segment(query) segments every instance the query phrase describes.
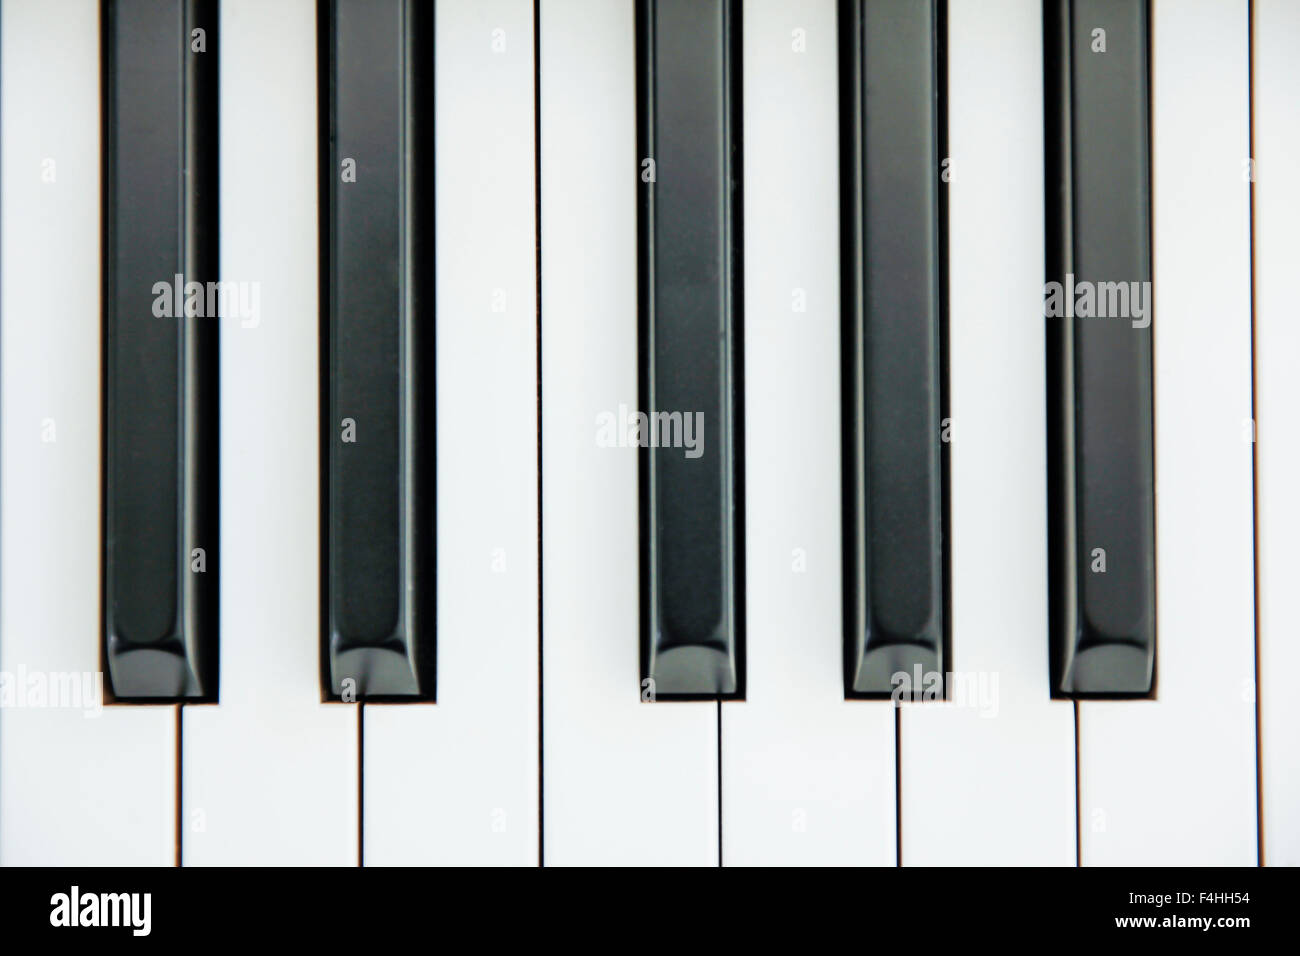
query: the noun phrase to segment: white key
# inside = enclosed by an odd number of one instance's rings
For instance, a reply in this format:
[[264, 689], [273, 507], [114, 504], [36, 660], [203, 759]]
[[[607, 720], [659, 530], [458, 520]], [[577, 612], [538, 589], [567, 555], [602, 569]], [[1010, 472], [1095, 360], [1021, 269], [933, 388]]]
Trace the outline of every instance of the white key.
[[[99, 12], [94, 0], [51, 5], [31, 0], [3, 4], [0, 55], [3, 131], [0, 274], [3, 362], [0, 536], [0, 683], [0, 840], [0, 861], [7, 865], [168, 865], [175, 861], [176, 708], [172, 706], [70, 706], [97, 701], [100, 660], [100, 302], [101, 250]], [[34, 694], [42, 685], [49, 690], [44, 702]], [[76, 678], [75, 689], [59, 678]]]
[[836, 7], [832, 0], [764, 1], [744, 6], [744, 75], [747, 674], [746, 701], [722, 704], [722, 859], [725, 865], [893, 865], [896, 860], [894, 713], [889, 702], [845, 701], [842, 652], [840, 494], [838, 93]]
[[711, 703], [639, 702], [637, 468], [636, 449], [597, 446], [597, 416], [637, 406], [637, 252], [634, 4], [591, 0], [548, 0], [541, 7], [543, 429], [544, 855], [546, 864], [716, 864], [718, 855], [717, 706]]
[[538, 616], [536, 224], [535, 217], [533, 7], [527, 0], [438, 3], [435, 26], [438, 547], [437, 703], [432, 705], [366, 705], [364, 725], [364, 857], [366, 864], [537, 864], [539, 851], [538, 774]]
[[223, 281], [259, 283], [259, 316], [221, 320], [221, 643], [220, 704], [183, 707], [182, 848], [185, 865], [354, 865], [357, 861], [357, 712], [349, 705], [320, 703], [319, 526], [317, 148], [315, 4], [306, 0], [270, 4], [249, 0], [227, 0], [222, 6], [220, 45], [221, 177], [221, 273]]
[[1079, 706], [1079, 746], [1081, 862], [1086, 865], [1253, 865], [1257, 859], [1252, 492], [1249, 184], [1241, 173], [1249, 152], [1247, 7], [1205, 0], [1154, 4], [1152, 12], [1152, 150], [1157, 608], [1156, 701], [1083, 702]]
[[1300, 504], [1294, 492], [1300, 485], [1300, 455], [1294, 437], [1295, 422], [1300, 418], [1300, 380], [1294, 373], [1295, 356], [1300, 355], [1300, 334], [1294, 288], [1295, 263], [1300, 260], [1300, 241], [1294, 226], [1300, 218], [1300, 185], [1294, 164], [1300, 153], [1300, 125], [1296, 118], [1296, 105], [1300, 100], [1300, 68], [1294, 53], [1300, 46], [1300, 6], [1286, 0], [1257, 0], [1254, 15], [1255, 269], [1255, 404], [1257, 427], [1256, 457], [1259, 612], [1260, 737], [1264, 855], [1267, 864], [1300, 866], [1300, 752], [1293, 739], [1300, 722], [1300, 700], [1291, 683], [1300, 671], [1300, 617], [1293, 592], [1300, 577]]
[[953, 703], [906, 704], [901, 716], [902, 858], [906, 865], [1073, 865], [1076, 857], [1073, 706], [1049, 699], [1047, 645], [1045, 351], [1043, 310], [1044, 238], [1041, 5], [1033, 0], [955, 1], [949, 5], [948, 62], [950, 311], [951, 518]]

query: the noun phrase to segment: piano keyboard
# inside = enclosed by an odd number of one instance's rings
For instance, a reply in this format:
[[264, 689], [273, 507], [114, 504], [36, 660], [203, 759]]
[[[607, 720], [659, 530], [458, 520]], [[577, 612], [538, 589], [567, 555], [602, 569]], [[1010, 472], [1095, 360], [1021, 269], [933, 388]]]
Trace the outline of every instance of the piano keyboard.
[[79, 865], [954, 865], [1300, 865], [1300, 706], [1283, 677], [1300, 669], [1289, 583], [1300, 573], [1300, 457], [1287, 433], [1300, 408], [1292, 267], [1297, 258], [1300, 6], [1284, 0], [197, 0], [4, 0], [0, 5], [0, 863]]

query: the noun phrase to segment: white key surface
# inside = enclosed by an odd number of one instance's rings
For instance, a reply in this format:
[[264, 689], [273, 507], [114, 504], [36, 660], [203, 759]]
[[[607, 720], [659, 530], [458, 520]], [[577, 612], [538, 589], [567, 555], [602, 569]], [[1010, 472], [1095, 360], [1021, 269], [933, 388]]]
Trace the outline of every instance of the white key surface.
[[839, 314], [839, 156], [836, 6], [831, 0], [747, 2], [743, 25], [744, 116], [746, 567], [747, 673], [746, 700], [722, 703], [722, 860], [725, 865], [893, 865], [896, 860], [894, 709], [888, 701], [844, 701], [841, 601]]
[[1, 10], [0, 140], [1, 337], [0, 420], [0, 680], [8, 685], [0, 690], [0, 862], [9, 865], [170, 865], [175, 859], [176, 707], [125, 705], [95, 708], [100, 664], [100, 376], [101, 252], [99, 7], [91, 0], [55, 4], [9, 0]]
[[950, 702], [906, 703], [901, 714], [902, 862], [908, 865], [1073, 865], [1075, 861], [1074, 720], [1071, 703], [1050, 700], [1048, 683], [1044, 266], [1044, 229], [1041, 5], [1033, 0], [952, 0], [948, 22], [949, 234], [949, 315], [952, 668], [956, 676]]
[[260, 316], [221, 318], [221, 342], [221, 660], [219, 704], [183, 707], [182, 846], [184, 865], [356, 865], [358, 853], [357, 713], [354, 706], [320, 703], [320, 544], [318, 396], [319, 284], [315, 4], [307, 0], [261, 3], [256, 0], [226, 0], [221, 9], [220, 66], [221, 166], [221, 279], [259, 284]]
[[546, 864], [715, 865], [718, 858], [717, 705], [710, 703], [641, 703], [638, 649], [637, 450], [597, 445], [597, 416], [637, 406], [637, 194], [634, 4], [589, 0], [544, 0], [540, 7], [541, 90], [542, 361], [544, 821]]
[[1300, 185], [1295, 162], [1300, 153], [1300, 121], [1296, 118], [1300, 96], [1300, 6], [1285, 0], [1257, 0], [1254, 6], [1254, 151], [1255, 383], [1258, 588], [1259, 602], [1259, 696], [1264, 860], [1269, 865], [1300, 866], [1300, 751], [1294, 740], [1300, 725], [1300, 699], [1290, 681], [1300, 670], [1300, 611], [1294, 598], [1300, 576], [1300, 504], [1295, 493], [1300, 484], [1300, 452], [1296, 445], [1295, 424], [1300, 418], [1300, 378], [1295, 373], [1295, 360], [1300, 354], [1300, 320], [1294, 289], [1295, 264], [1300, 261], [1300, 242], [1295, 225], [1300, 219]]
[[436, 280], [437, 322], [437, 568], [437, 704], [366, 706], [364, 725], [364, 857], [366, 864], [537, 864], [539, 849], [538, 772], [537, 304], [533, 5], [525, 0], [437, 4], [435, 31]]
[[1253, 865], [1257, 860], [1251, 405], [1250, 193], [1243, 169], [1249, 150], [1247, 7], [1206, 0], [1154, 3], [1152, 10], [1152, 147], [1157, 616], [1156, 700], [1080, 703], [1079, 743], [1081, 862], [1085, 865]]

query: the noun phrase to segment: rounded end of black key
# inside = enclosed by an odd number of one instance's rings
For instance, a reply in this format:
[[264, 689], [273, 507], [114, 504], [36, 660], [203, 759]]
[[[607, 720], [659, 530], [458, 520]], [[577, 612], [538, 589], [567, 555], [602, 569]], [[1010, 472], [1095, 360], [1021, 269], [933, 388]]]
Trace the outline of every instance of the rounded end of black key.
[[[1149, 601], [1144, 601], [1127, 613], [1116, 615], [1113, 608], [1105, 608], [1109, 615], [1090, 614], [1085, 609], [1068, 605], [1063, 608], [1064, 619], [1052, 652], [1052, 696], [1059, 698], [1127, 698], [1151, 696], [1154, 685], [1155, 650], [1155, 608]], [[1146, 586], [1154, 590], [1154, 579], [1147, 579]]]
[[[720, 646], [705, 644], [692, 644], [671, 647], [653, 652], [645, 679], [654, 682], [644, 687], [648, 699], [688, 700], [737, 699], [743, 696], [736, 659]], [[726, 646], [735, 646], [730, 641]]]
[[215, 679], [209, 668], [191, 666], [195, 658], [188, 650], [184, 641], [175, 635], [151, 644], [134, 643], [110, 634], [107, 644], [107, 662], [109, 688], [115, 700], [150, 702], [184, 701], [197, 702], [216, 699]]
[[1056, 684], [1056, 696], [1075, 698], [1113, 698], [1149, 696], [1152, 690], [1154, 671], [1154, 650], [1150, 641], [1134, 638], [1127, 640], [1114, 639], [1083, 641], [1065, 665]]
[[375, 701], [389, 700], [432, 701], [434, 697], [434, 677], [432, 663], [413, 654], [414, 642], [403, 634], [395, 634], [381, 642], [356, 643], [335, 635], [330, 643], [330, 693], [333, 698], [349, 702], [362, 700]]
[[944, 677], [940, 638], [932, 636], [918, 636], [907, 640], [874, 641], [858, 652], [855, 659], [851, 661], [847, 677], [846, 698], [853, 699], [895, 698], [905, 700], [943, 699], [944, 695]]

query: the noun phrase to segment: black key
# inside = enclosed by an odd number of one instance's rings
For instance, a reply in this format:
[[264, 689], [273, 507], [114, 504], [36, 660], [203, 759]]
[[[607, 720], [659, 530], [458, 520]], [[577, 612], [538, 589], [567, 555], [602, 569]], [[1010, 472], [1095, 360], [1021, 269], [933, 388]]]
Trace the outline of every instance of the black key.
[[642, 687], [656, 698], [736, 698], [744, 693], [744, 584], [743, 507], [741, 39], [740, 3], [729, 0], [639, 0], [637, 7], [638, 136], [642, 169], [639, 187], [639, 403], [647, 418], [640, 464]]
[[[840, 6], [842, 254], [843, 601], [846, 697], [889, 695], [897, 687], [919, 692], [945, 670], [944, 399], [942, 332], [946, 265], [941, 161], [944, 151], [943, 4], [927, 0], [845, 0]], [[907, 684], [895, 684], [899, 673], [907, 675]]]
[[322, 425], [324, 569], [323, 663], [326, 694], [347, 699], [433, 699], [435, 688], [435, 613], [433, 33], [433, 5], [413, 0], [323, 0], [319, 6], [322, 224]]
[[1152, 688], [1155, 633], [1155, 581], [1148, 89], [1148, 5], [1130, 0], [1049, 0], [1044, 6], [1047, 251], [1045, 305], [1048, 346], [1049, 497], [1052, 693], [1059, 696], [1147, 695]]
[[214, 0], [109, 0], [103, 5], [104, 134], [104, 603], [105, 655], [112, 692], [121, 699], [215, 699], [218, 689], [218, 318], [208, 283], [218, 281], [218, 3]]

